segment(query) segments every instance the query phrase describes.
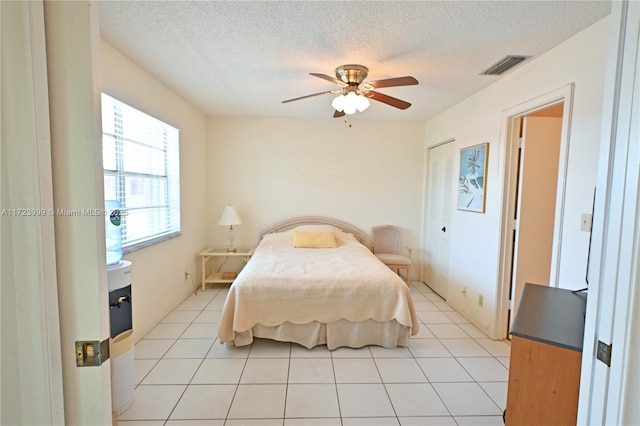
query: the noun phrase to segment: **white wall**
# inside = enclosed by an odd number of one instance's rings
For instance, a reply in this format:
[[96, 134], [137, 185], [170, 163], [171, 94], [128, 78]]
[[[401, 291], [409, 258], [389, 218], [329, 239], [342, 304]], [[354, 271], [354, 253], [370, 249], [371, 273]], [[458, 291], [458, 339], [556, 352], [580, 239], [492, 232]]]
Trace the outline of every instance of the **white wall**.
[[[457, 211], [452, 216], [449, 274], [449, 303], [489, 335], [494, 336], [493, 324], [497, 309], [496, 305], [505, 159], [505, 147], [501, 143], [505, 131], [502, 111], [575, 82], [573, 111], [571, 121], [564, 216], [559, 281], [561, 287], [576, 289], [585, 286], [585, 273], [589, 233], [579, 231], [580, 213], [590, 213], [596, 176], [609, 19], [605, 18], [550, 51], [515, 70], [494, 84], [427, 122], [425, 128], [427, 147], [454, 137], [457, 149], [485, 142], [490, 142], [490, 150], [487, 183], [486, 214]], [[478, 294], [484, 295], [484, 308], [477, 306]], [[465, 285], [468, 289], [467, 298], [460, 292]], [[460, 167], [456, 158], [455, 170]]]
[[[414, 261], [419, 259], [419, 244], [424, 124], [415, 122], [374, 122], [351, 120], [353, 127], [348, 127], [342, 119], [299, 119], [228, 117], [209, 118], [208, 197], [207, 215], [209, 223], [207, 242], [211, 245], [227, 245], [226, 228], [217, 225], [224, 206], [230, 203], [234, 205], [243, 221], [242, 225], [236, 227], [236, 245], [256, 245], [261, 230], [279, 221], [300, 215], [319, 215], [340, 219], [353, 224], [370, 235], [372, 226], [383, 224], [394, 224], [404, 228], [404, 243], [415, 249]], [[373, 105], [382, 109], [385, 105]]]
[[207, 210], [206, 173], [209, 166], [207, 162], [206, 119], [204, 115], [148, 73], [103, 40], [101, 46], [102, 90], [112, 96], [179, 129], [180, 139], [181, 236], [125, 255], [124, 259], [132, 262], [133, 283], [132, 287], [134, 340], [137, 341], [193, 291], [191, 280], [184, 281], [184, 271], [191, 272], [197, 285], [199, 266], [198, 252], [206, 245], [205, 214]]

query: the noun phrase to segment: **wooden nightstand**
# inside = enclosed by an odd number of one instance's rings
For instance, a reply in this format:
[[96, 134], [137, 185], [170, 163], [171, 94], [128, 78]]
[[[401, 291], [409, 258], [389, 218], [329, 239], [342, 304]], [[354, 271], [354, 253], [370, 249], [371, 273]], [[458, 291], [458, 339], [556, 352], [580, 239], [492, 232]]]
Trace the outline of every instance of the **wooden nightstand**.
[[[201, 256], [202, 274], [202, 279], [201, 284], [203, 292], [207, 283], [232, 283], [236, 277], [236, 273], [223, 272], [221, 269], [224, 262], [230, 258], [239, 258], [246, 262], [250, 259], [255, 249], [254, 247], [238, 247], [235, 252], [227, 252], [226, 247], [211, 247], [197, 254]], [[216, 266], [216, 261], [219, 257], [223, 262]], [[211, 264], [209, 268], [206, 266], [211, 259]]]

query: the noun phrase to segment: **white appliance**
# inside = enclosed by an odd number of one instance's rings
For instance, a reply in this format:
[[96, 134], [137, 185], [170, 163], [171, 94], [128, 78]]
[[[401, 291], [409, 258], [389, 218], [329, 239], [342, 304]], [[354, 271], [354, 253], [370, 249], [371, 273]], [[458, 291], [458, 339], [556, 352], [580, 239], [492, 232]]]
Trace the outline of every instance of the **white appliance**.
[[115, 264], [107, 266], [112, 345], [111, 343], [112, 375], [112, 403], [113, 409], [119, 415], [125, 412], [133, 403], [134, 385], [134, 350], [132, 330], [131, 271], [131, 261], [121, 261]]

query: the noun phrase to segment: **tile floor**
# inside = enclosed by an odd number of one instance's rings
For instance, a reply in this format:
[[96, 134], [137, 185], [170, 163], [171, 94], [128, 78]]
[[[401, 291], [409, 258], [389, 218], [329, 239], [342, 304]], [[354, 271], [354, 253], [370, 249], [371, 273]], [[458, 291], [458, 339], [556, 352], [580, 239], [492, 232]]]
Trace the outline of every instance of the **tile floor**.
[[510, 348], [509, 343], [492, 341], [455, 311], [424, 284], [413, 282], [411, 288], [421, 325], [421, 332], [412, 339], [408, 348], [387, 349], [373, 346], [357, 349], [343, 348], [330, 352], [323, 346], [310, 350], [294, 344], [257, 339], [251, 347], [228, 349], [216, 341], [217, 322], [228, 289], [223, 287], [211, 287], [188, 298], [135, 345], [135, 379], [134, 404], [118, 418], [121, 426], [237, 425], [502, 425], [502, 412], [505, 407]]

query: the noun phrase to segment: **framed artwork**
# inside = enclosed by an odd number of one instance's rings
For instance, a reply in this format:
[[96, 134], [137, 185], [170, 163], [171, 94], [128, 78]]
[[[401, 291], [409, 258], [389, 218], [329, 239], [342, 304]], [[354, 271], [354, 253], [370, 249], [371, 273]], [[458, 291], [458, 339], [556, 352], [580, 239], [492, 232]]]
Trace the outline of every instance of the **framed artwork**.
[[486, 183], [486, 171], [488, 162], [489, 146], [489, 142], [461, 149], [460, 152], [460, 166], [458, 190], [458, 202], [457, 209], [461, 210], [484, 213], [485, 209]]

